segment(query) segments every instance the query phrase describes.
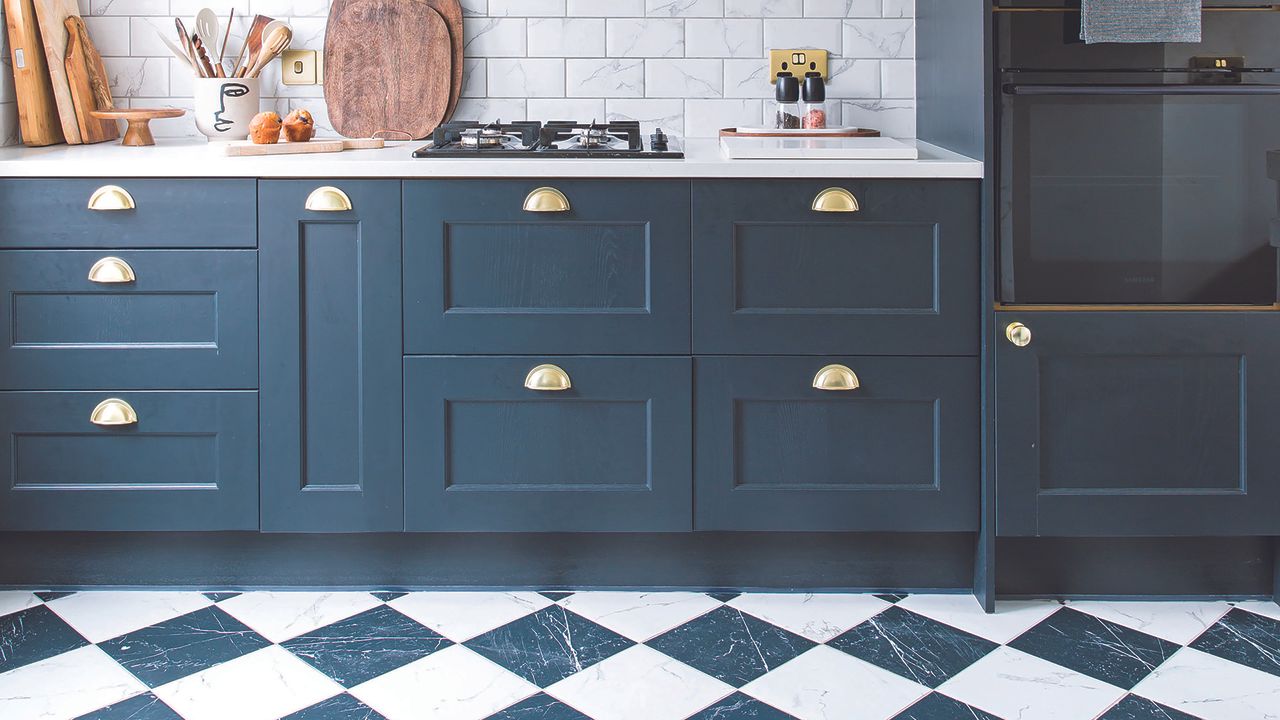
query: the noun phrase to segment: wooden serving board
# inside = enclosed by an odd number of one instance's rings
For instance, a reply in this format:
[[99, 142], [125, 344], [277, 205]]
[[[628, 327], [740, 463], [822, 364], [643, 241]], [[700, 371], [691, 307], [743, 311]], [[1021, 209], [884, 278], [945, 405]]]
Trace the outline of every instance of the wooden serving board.
[[64, 136], [37, 22], [33, 0], [4, 0], [4, 10], [12, 59], [20, 128], [23, 144], [30, 146], [44, 146], [64, 142]]
[[443, 122], [452, 119], [459, 101], [464, 81], [465, 55], [464, 19], [460, 0], [426, 0], [438, 12], [448, 28], [452, 47], [452, 81], [449, 102]]
[[333, 140], [313, 140], [306, 142], [266, 144], [256, 144], [246, 141], [232, 142], [224, 144], [224, 154], [231, 157], [326, 153], [340, 152], [345, 148], [342, 139]]
[[68, 144], [80, 144], [82, 140], [75, 108], [65, 68], [65, 60], [68, 38], [64, 22], [69, 17], [79, 17], [77, 0], [33, 0], [52, 88], [64, 137]]
[[70, 92], [75, 109], [82, 142], [87, 144], [113, 140], [119, 137], [119, 130], [115, 120], [98, 118], [90, 114], [97, 110], [112, 110], [114, 105], [107, 83], [107, 75], [100, 56], [89, 37], [83, 19], [77, 15], [65, 19], [65, 25], [68, 35], [68, 44], [64, 63]]
[[816, 138], [861, 137], [880, 137], [881, 133], [877, 130], [860, 128], [836, 128], [820, 130], [773, 130], [726, 128], [719, 131], [720, 137], [762, 137], [785, 138]]
[[336, 132], [349, 137], [370, 137], [381, 131], [404, 131], [417, 140], [426, 137], [442, 122], [448, 111], [453, 75], [450, 32], [442, 16], [422, 0], [335, 0], [331, 4], [324, 49], [325, 82], [324, 91], [330, 119]]

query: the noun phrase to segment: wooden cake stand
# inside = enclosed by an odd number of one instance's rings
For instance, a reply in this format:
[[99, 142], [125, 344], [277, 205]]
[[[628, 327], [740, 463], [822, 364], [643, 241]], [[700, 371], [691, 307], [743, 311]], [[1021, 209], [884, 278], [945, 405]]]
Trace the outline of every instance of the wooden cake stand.
[[115, 120], [122, 119], [126, 121], [127, 125], [121, 144], [127, 146], [151, 146], [156, 143], [149, 127], [149, 121], [155, 119], [180, 117], [185, 114], [186, 110], [179, 108], [157, 108], [153, 109], [135, 108], [129, 109], [95, 110], [89, 112], [94, 118], [105, 120]]

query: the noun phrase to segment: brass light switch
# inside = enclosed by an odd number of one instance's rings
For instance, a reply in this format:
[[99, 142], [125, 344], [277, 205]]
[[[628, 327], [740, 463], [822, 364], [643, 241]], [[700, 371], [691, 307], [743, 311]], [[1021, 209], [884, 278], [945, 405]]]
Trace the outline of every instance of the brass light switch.
[[779, 72], [790, 72], [798, 78], [803, 78], [807, 72], [821, 72], [823, 79], [829, 79], [829, 51], [821, 49], [805, 48], [803, 49], [776, 49], [770, 50], [770, 66], [769, 75], [771, 83], [775, 81]]
[[318, 84], [319, 75], [317, 71], [318, 55], [315, 50], [286, 50], [282, 55], [282, 82], [286, 85], [313, 85]]

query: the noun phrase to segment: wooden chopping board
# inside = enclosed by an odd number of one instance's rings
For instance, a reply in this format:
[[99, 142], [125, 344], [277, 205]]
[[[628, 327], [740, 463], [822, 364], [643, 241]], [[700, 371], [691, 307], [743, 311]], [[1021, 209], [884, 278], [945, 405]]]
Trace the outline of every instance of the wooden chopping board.
[[334, 0], [330, 7], [324, 51], [324, 91], [330, 119], [336, 132], [349, 137], [369, 137], [381, 131], [404, 131], [417, 140], [427, 136], [446, 118], [453, 79], [452, 46], [448, 27], [439, 13], [420, 0]]
[[463, 23], [463, 13], [460, 0], [426, 0], [441, 16], [449, 29], [452, 51], [452, 82], [449, 102], [444, 121], [452, 120], [458, 104], [464, 81], [465, 55], [465, 41]]
[[12, 60], [20, 128], [23, 144], [30, 146], [42, 146], [65, 142], [63, 132], [32, 0], [4, 0], [4, 9]]
[[68, 35], [68, 45], [64, 63], [81, 137], [83, 143], [94, 143], [114, 140], [120, 136], [116, 120], [95, 118], [90, 114], [96, 110], [110, 110], [115, 108], [108, 85], [107, 75], [101, 58], [89, 37], [84, 21], [77, 15], [65, 19], [65, 25]]
[[45, 54], [46, 63], [48, 70], [64, 137], [68, 144], [80, 144], [82, 140], [76, 113], [65, 69], [65, 60], [68, 38], [64, 23], [67, 17], [79, 16], [76, 0], [33, 0]]

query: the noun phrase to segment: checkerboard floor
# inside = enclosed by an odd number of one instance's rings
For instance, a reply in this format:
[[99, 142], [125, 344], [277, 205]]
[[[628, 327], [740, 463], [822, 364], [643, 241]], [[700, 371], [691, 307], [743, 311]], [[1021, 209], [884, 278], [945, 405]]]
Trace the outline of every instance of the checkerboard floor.
[[77, 718], [147, 720], [409, 720], [740, 720], [950, 720], [954, 719], [1257, 720], [1280, 717], [1280, 607], [1270, 602], [1008, 602], [986, 616], [971, 597], [932, 595], [751, 594], [672, 592], [31, 592], [0, 591], [0, 719], [9, 720]]

